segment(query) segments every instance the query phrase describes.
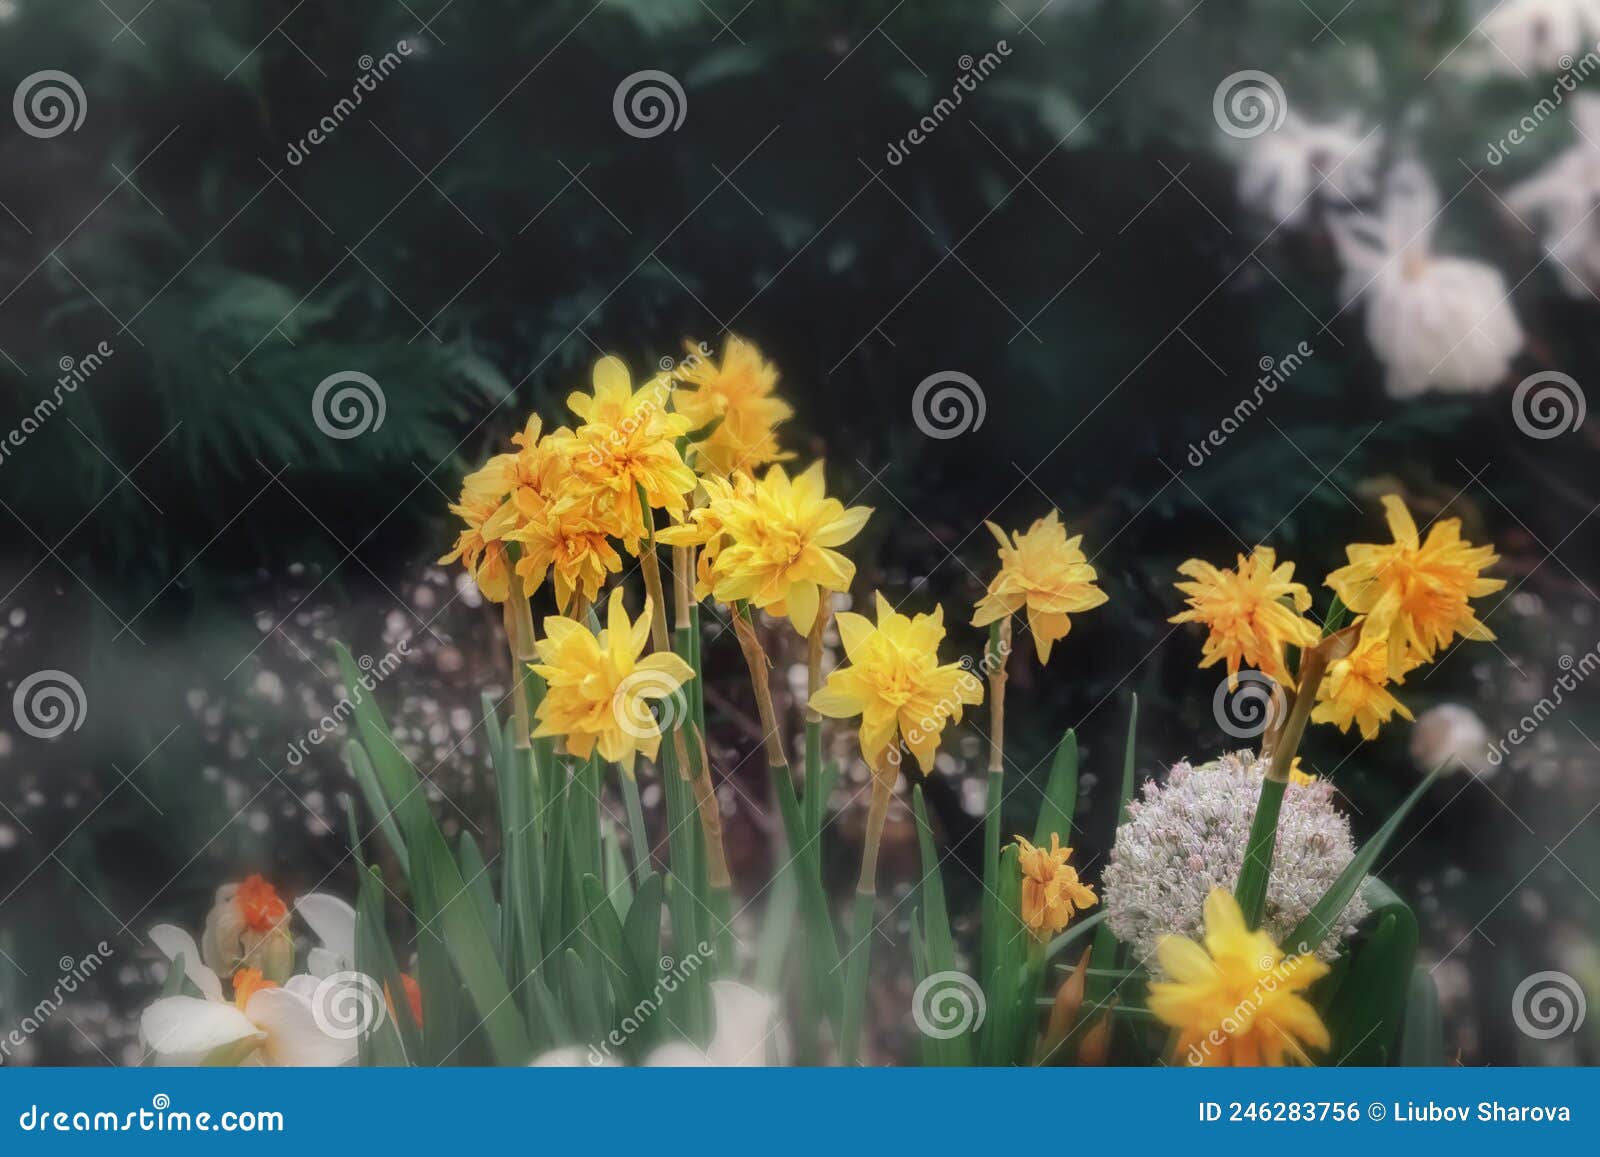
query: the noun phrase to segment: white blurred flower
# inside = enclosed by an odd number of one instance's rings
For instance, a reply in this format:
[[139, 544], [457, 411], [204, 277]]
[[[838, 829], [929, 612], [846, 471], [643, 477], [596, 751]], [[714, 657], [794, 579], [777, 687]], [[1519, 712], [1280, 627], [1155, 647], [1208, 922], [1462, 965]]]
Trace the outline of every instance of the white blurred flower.
[[1600, 0], [1503, 0], [1482, 20], [1478, 30], [1487, 41], [1487, 66], [1493, 71], [1523, 75], [1550, 73], [1571, 68], [1576, 58], [1588, 50], [1600, 36]]
[[[787, 1048], [780, 1018], [780, 1004], [774, 997], [739, 982], [719, 980], [710, 983], [715, 1023], [714, 1035], [704, 1050], [686, 1041], [672, 1041], [656, 1047], [644, 1060], [643, 1067], [766, 1067], [770, 1053], [780, 1064], [785, 1063]], [[621, 1063], [612, 1055], [581, 1044], [553, 1049], [535, 1058], [529, 1067], [613, 1067]]]
[[1512, 359], [1523, 348], [1524, 334], [1510, 306], [1505, 281], [1497, 269], [1477, 260], [1437, 256], [1431, 252], [1431, 233], [1439, 208], [1439, 195], [1430, 177], [1416, 161], [1402, 161], [1388, 177], [1379, 215], [1343, 214], [1329, 220], [1335, 244], [1345, 266], [1344, 297], [1365, 299], [1365, 327], [1369, 342], [1386, 369], [1386, 389], [1395, 398], [1413, 397], [1430, 389], [1458, 393], [1489, 392], [1506, 377]]
[[1410, 751], [1418, 770], [1425, 774], [1442, 765], [1447, 766], [1447, 770], [1465, 770], [1474, 775], [1485, 775], [1494, 770], [1488, 761], [1489, 737], [1484, 722], [1469, 708], [1460, 704], [1446, 703], [1432, 707], [1418, 716], [1413, 727]]
[[1554, 262], [1557, 274], [1567, 292], [1581, 298], [1600, 290], [1600, 224], [1595, 209], [1600, 200], [1600, 97], [1584, 94], [1574, 100], [1571, 115], [1577, 139], [1575, 143], [1547, 164], [1540, 172], [1509, 190], [1505, 199], [1512, 213], [1533, 218], [1540, 228], [1542, 243]]
[[1376, 190], [1381, 135], [1376, 131], [1362, 135], [1358, 116], [1350, 116], [1331, 124], [1313, 125], [1290, 111], [1282, 127], [1246, 142], [1239, 174], [1238, 191], [1242, 203], [1277, 226], [1292, 226], [1306, 218], [1321, 199], [1343, 204], [1372, 195]]
[[313, 998], [321, 982], [307, 974], [289, 978], [281, 988], [255, 977], [255, 984], [237, 989], [233, 1000], [225, 999], [219, 976], [200, 961], [200, 952], [191, 935], [172, 925], [159, 925], [150, 930], [150, 939], [172, 961], [182, 960], [186, 976], [202, 996], [178, 995], [159, 997], [140, 1016], [141, 1040], [156, 1065], [246, 1064], [297, 1067], [324, 1067], [354, 1064], [359, 1046], [353, 1033], [347, 1037], [331, 1034], [314, 1010]]

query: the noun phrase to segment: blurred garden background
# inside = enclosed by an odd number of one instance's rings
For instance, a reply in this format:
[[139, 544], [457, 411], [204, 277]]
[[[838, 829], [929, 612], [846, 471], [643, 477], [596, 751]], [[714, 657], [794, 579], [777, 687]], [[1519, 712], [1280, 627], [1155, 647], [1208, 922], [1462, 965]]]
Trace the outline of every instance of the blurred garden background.
[[[434, 565], [456, 535], [446, 508], [462, 478], [538, 410], [554, 423], [600, 353], [618, 353], [639, 376], [692, 341], [747, 337], [781, 368], [788, 448], [826, 458], [830, 493], [878, 511], [853, 547], [858, 605], [874, 587], [947, 606], [955, 652], [979, 656], [984, 635], [963, 622], [996, 565], [985, 518], [1019, 529], [1056, 507], [1095, 564], [1110, 603], [1078, 618], [1050, 668], [1013, 667], [1007, 750], [1030, 769], [1074, 726], [1084, 752], [1078, 861], [1094, 881], [1109, 849], [1128, 700], [1140, 696], [1139, 774], [1235, 747], [1212, 711], [1218, 672], [1197, 670], [1198, 638], [1176, 626], [1175, 566], [1193, 555], [1221, 564], [1266, 541], [1315, 589], [1351, 542], [1384, 540], [1379, 495], [1402, 492], [1419, 518], [1460, 517], [1469, 540], [1496, 544], [1507, 588], [1479, 610], [1499, 641], [1454, 649], [1400, 694], [1427, 726], [1391, 725], [1375, 741], [1314, 727], [1306, 769], [1332, 779], [1364, 839], [1445, 744], [1459, 744], [1458, 766], [1423, 802], [1383, 874], [1417, 908], [1451, 1054], [1465, 1064], [1600, 1062], [1600, 1017], [1548, 1039], [1519, 1030], [1512, 1002], [1525, 977], [1556, 969], [1600, 995], [1600, 683], [1581, 683], [1495, 760], [1484, 754], [1596, 656], [1600, 424], [1583, 418], [1583, 390], [1600, 378], [1600, 307], [1586, 271], [1600, 268], [1600, 146], [1579, 117], [1584, 58], [1600, 35], [1559, 4], [1310, 0], [751, 0], [0, 0], [0, 52], [16, 115], [0, 124], [0, 427], [12, 431], [0, 468], [0, 1033], [29, 1014], [66, 965], [106, 941], [111, 963], [8, 1057], [10, 1063], [108, 1064], [137, 1060], [136, 1019], [163, 970], [144, 933], [161, 919], [197, 926], [217, 884], [261, 871], [291, 897], [314, 886], [353, 895], [347, 772], [336, 741], [290, 754], [341, 694], [330, 643], [375, 657], [407, 647], [378, 697], [433, 785], [447, 831], [481, 831], [496, 798], [479, 725], [480, 692], [508, 686], [499, 616], [460, 573]], [[1429, 304], [1380, 311], [1349, 291], [1352, 236], [1385, 215], [1389, 173], [1417, 163], [1438, 188], [1431, 245], [1502, 280], [1455, 339]], [[736, 882], [758, 916], [777, 838], [737, 646], [712, 615], [705, 643], [712, 752]], [[914, 1058], [903, 908], [873, 957], [869, 1060]], [[925, 790], [944, 838], [977, 863], [984, 751], [972, 732], [949, 748]], [[321, 382], [355, 372], [381, 385], [384, 419], [356, 437], [329, 436], [312, 401]], [[48, 738], [18, 724], [13, 696], [37, 671], [67, 672], [83, 690], [73, 727]], [[1266, 134], [1224, 128], [1223, 80], [1250, 69], [1270, 76], [1290, 114]], [[681, 124], [641, 129], [621, 102], [623, 81], [647, 69], [672, 78]], [[46, 69], [73, 79], [82, 123], [41, 130], [22, 86]], [[1518, 382], [1556, 373], [1574, 384], [1565, 428], [1529, 432]], [[898, 804], [885, 842], [884, 911], [917, 880], [914, 830]], [[952, 433], [914, 409], [920, 383], [965, 374], [969, 411]], [[837, 814], [830, 876], [847, 904], [863, 808]], [[1491, 307], [1510, 311], [1517, 334], [1444, 381], [1438, 368], [1483, 339]], [[970, 933], [979, 902], [976, 876], [956, 870], [946, 883]], [[1023, 783], [1007, 805], [1031, 818], [1038, 790]], [[1397, 382], [1395, 365], [1420, 358], [1427, 382]], [[803, 644], [791, 637], [786, 662], [803, 690]], [[658, 831], [661, 793], [646, 770], [645, 804]]]

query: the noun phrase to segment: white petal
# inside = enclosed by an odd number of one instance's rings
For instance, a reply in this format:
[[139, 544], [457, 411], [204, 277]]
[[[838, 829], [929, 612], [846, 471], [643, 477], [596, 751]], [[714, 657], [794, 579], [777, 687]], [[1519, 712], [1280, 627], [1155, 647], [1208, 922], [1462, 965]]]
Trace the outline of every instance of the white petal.
[[186, 977], [192, 982], [205, 998], [212, 1001], [222, 1001], [221, 984], [216, 974], [203, 963], [200, 951], [192, 936], [182, 929], [170, 924], [161, 924], [149, 929], [149, 939], [174, 963], [182, 956]]
[[312, 978], [324, 978], [343, 971], [350, 971], [354, 964], [336, 953], [321, 947], [311, 947], [307, 955], [307, 970]]
[[711, 982], [715, 1021], [715, 1031], [707, 1051], [708, 1062], [719, 1067], [765, 1067], [769, 1044], [779, 1040], [777, 1002], [773, 997], [738, 982], [719, 980]]
[[335, 896], [323, 893], [310, 893], [296, 901], [295, 909], [317, 937], [322, 947], [345, 960], [344, 968], [353, 968], [355, 959], [356, 913], [352, 906]]
[[283, 986], [285, 990], [309, 1002], [321, 984], [318, 974], [299, 974], [288, 979]]
[[592, 1059], [596, 1054], [593, 1049], [578, 1044], [560, 1047], [543, 1053], [530, 1062], [528, 1067], [620, 1067], [620, 1063], [613, 1057], [603, 1056], [598, 1060]]
[[356, 1060], [358, 1052], [357, 1036], [339, 1037], [331, 1035], [319, 1025], [310, 1002], [300, 995], [282, 988], [260, 990], [250, 997], [245, 1013], [253, 1023], [267, 1035], [262, 1049], [269, 1064], [290, 1067], [326, 1067], [350, 1064]]
[[200, 1064], [214, 1050], [253, 1037], [264, 1038], [250, 1018], [230, 1003], [221, 1003], [188, 996], [172, 996], [160, 998], [143, 1011], [140, 1022], [142, 1037], [160, 1064], [192, 1066]]
[[645, 1067], [709, 1067], [714, 1062], [704, 1053], [693, 1045], [685, 1041], [674, 1041], [659, 1046], [648, 1055], [644, 1062]]

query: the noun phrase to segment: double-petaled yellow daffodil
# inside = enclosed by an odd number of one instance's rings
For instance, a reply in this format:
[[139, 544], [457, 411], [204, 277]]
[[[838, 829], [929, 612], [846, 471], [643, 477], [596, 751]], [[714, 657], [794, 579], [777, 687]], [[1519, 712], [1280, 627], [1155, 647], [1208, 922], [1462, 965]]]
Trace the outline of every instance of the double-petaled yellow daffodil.
[[900, 760], [888, 754], [898, 738], [915, 757], [925, 774], [931, 770], [946, 723], [961, 720], [963, 707], [982, 703], [982, 681], [961, 663], [939, 664], [937, 650], [945, 635], [942, 607], [911, 617], [898, 613], [880, 593], [876, 595], [877, 624], [857, 613], [843, 612], [835, 617], [849, 665], [832, 671], [823, 687], [810, 697], [810, 707], [830, 718], [862, 717], [859, 739], [864, 759], [878, 774], [893, 775]]
[[1058, 834], [1052, 833], [1050, 849], [1036, 846], [1021, 836], [1017, 836], [1018, 866], [1022, 876], [1020, 897], [1022, 920], [1036, 940], [1048, 940], [1066, 928], [1077, 911], [1087, 910], [1099, 901], [1092, 888], [1080, 882], [1076, 869], [1068, 863], [1073, 849], [1061, 847]]
[[613, 590], [607, 609], [607, 625], [597, 636], [586, 626], [570, 618], [554, 616], [545, 619], [546, 637], [536, 643], [540, 662], [531, 666], [548, 684], [536, 711], [538, 722], [534, 737], [564, 736], [570, 754], [586, 759], [597, 747], [602, 757], [631, 771], [638, 752], [654, 760], [662, 737], [649, 702], [676, 696], [683, 684], [693, 677], [693, 669], [678, 655], [660, 652], [641, 657], [649, 641], [652, 609], [648, 598], [639, 619], [630, 621], [624, 608], [621, 589]]
[[493, 457], [487, 464], [464, 479], [460, 500], [450, 506], [450, 510], [465, 522], [453, 549], [437, 561], [442, 566], [459, 560], [473, 578], [485, 598], [494, 602], [503, 602], [508, 598], [510, 570], [505, 544], [493, 521], [505, 505], [510, 488], [511, 462], [515, 455], [504, 454]]
[[565, 612], [575, 591], [588, 603], [595, 602], [607, 575], [621, 572], [621, 556], [613, 546], [604, 523], [581, 500], [571, 499], [552, 505], [528, 520], [508, 537], [522, 546], [523, 552], [516, 565], [516, 572], [524, 579], [525, 589], [532, 591], [551, 573], [558, 608]]
[[695, 488], [697, 478], [678, 451], [677, 440], [691, 429], [690, 419], [667, 409], [671, 396], [670, 383], [658, 378], [634, 392], [626, 366], [617, 357], [605, 356], [596, 363], [593, 373], [594, 394], [570, 393], [566, 403], [583, 422], [571, 435], [566, 457], [574, 474], [583, 482], [605, 492], [605, 508], [616, 512], [618, 534], [632, 551], [645, 532], [646, 515], [640, 503], [640, 490], [649, 506], [680, 515], [688, 509], [686, 495]]
[[1035, 521], [1026, 533], [1015, 533], [1012, 540], [993, 522], [985, 523], [1000, 545], [1001, 568], [976, 606], [972, 626], [983, 627], [1026, 608], [1040, 663], [1047, 663], [1053, 643], [1067, 635], [1071, 626], [1070, 615], [1092, 609], [1106, 602], [1108, 597], [1096, 584], [1096, 574], [1080, 547], [1081, 535], [1068, 537], [1055, 509], [1046, 516]]
[[1389, 674], [1397, 679], [1404, 675], [1408, 656], [1431, 662], [1438, 648], [1447, 646], [1457, 634], [1474, 641], [1492, 641], [1495, 636], [1475, 615], [1468, 601], [1503, 589], [1505, 581], [1480, 577], [1483, 570], [1499, 560], [1491, 546], [1473, 546], [1462, 539], [1460, 519], [1437, 519], [1424, 541], [1400, 496], [1391, 494], [1382, 499], [1394, 543], [1389, 544], [1352, 544], [1347, 547], [1348, 564], [1328, 575], [1327, 583], [1351, 611], [1367, 615], [1362, 633], [1367, 637], [1386, 636]]
[[871, 507], [847, 507], [826, 495], [821, 461], [791, 480], [781, 465], [771, 467], [759, 482], [737, 474], [731, 484], [707, 479], [708, 506], [693, 512], [688, 524], [663, 530], [658, 537], [666, 545], [706, 545], [710, 594], [721, 602], [745, 601], [774, 615], [786, 615], [802, 635], [810, 633], [823, 591], [846, 591], [854, 578], [854, 564], [836, 549], [857, 535], [871, 512]]
[[1178, 1029], [1175, 1054], [1188, 1064], [1212, 1066], [1281, 1065], [1291, 1060], [1309, 1063], [1304, 1046], [1328, 1049], [1331, 1037], [1314, 1008], [1300, 993], [1328, 972], [1328, 966], [1313, 956], [1287, 957], [1266, 932], [1249, 930], [1237, 901], [1227, 890], [1212, 890], [1204, 905], [1204, 945], [1172, 934], [1158, 941], [1156, 957], [1169, 980], [1149, 984], [1148, 1009], [1164, 1023]]
[[[1389, 644], [1385, 635], [1363, 635], [1350, 654], [1331, 663], [1318, 692], [1317, 703], [1311, 715], [1312, 722], [1335, 724], [1344, 733], [1354, 724], [1358, 726], [1364, 739], [1376, 739], [1380, 726], [1397, 714], [1409, 722], [1413, 719], [1412, 713], [1388, 688], [1404, 679], [1390, 679]], [[1409, 655], [1402, 659], [1404, 673], [1408, 672], [1422, 662], [1417, 657]]]
[[675, 395], [675, 409], [689, 419], [692, 430], [702, 428], [720, 419], [712, 433], [692, 447], [696, 464], [723, 478], [739, 470], [752, 471], [769, 463], [793, 457], [779, 449], [775, 428], [793, 415], [793, 409], [773, 392], [779, 375], [776, 367], [763, 359], [755, 345], [730, 334], [719, 364], [692, 343], [688, 345], [689, 355], [678, 366], [675, 372], [688, 389], [680, 386]]
[[1174, 584], [1187, 598], [1189, 609], [1169, 619], [1172, 623], [1197, 622], [1207, 626], [1209, 632], [1203, 648], [1202, 669], [1225, 660], [1231, 687], [1242, 663], [1253, 666], [1285, 685], [1292, 683], [1285, 661], [1285, 646], [1313, 647], [1322, 636], [1319, 627], [1302, 614], [1311, 606], [1311, 596], [1305, 585], [1292, 581], [1294, 563], [1277, 564], [1273, 549], [1258, 545], [1249, 557], [1240, 554], [1235, 570], [1221, 570], [1199, 559], [1188, 559], [1178, 570], [1195, 581]]

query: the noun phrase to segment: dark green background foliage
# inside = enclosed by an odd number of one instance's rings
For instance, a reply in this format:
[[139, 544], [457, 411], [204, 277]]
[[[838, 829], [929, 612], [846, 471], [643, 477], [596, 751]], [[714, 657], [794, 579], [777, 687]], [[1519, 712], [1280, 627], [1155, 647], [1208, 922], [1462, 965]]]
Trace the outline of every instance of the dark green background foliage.
[[[1553, 682], [1558, 658], [1594, 647], [1594, 427], [1549, 443], [1522, 439], [1510, 422], [1509, 385], [1536, 367], [1597, 381], [1596, 302], [1563, 297], [1534, 237], [1501, 209], [1496, 194], [1572, 141], [1554, 122], [1504, 167], [1474, 179], [1484, 151], [1531, 103], [1528, 87], [1430, 72], [1477, 20], [1466, 5], [1233, 2], [865, 3], [609, 0], [603, 3], [401, 0], [154, 0], [127, 30], [96, 0], [21, 0], [1, 32], [7, 86], [44, 67], [71, 72], [88, 94], [83, 128], [46, 141], [0, 126], [0, 424], [10, 428], [51, 388], [58, 362], [109, 342], [116, 352], [37, 435], [2, 462], [8, 606], [27, 609], [0, 653], [9, 689], [40, 666], [79, 671], [93, 707], [71, 747], [15, 736], [0, 768], [0, 801], [31, 819], [0, 857], [0, 947], [44, 968], [72, 941], [173, 915], [195, 924], [214, 883], [262, 866], [303, 887], [341, 863], [341, 841], [284, 820], [269, 834], [233, 827], [201, 764], [277, 795], [284, 712], [244, 703], [240, 748], [182, 721], [194, 687], [228, 702], [270, 649], [231, 673], [262, 632], [312, 595], [345, 616], [334, 633], [376, 652], [382, 616], [454, 534], [443, 507], [469, 469], [538, 409], [554, 422], [600, 351], [618, 352], [640, 373], [684, 341], [740, 332], [778, 363], [797, 415], [781, 436], [803, 458], [826, 455], [831, 490], [879, 510], [855, 545], [859, 595], [879, 586], [912, 609], [947, 604], [954, 652], [977, 655], [982, 639], [962, 621], [995, 564], [984, 518], [1019, 528], [1056, 505], [1095, 561], [1111, 603], [1078, 620], [1048, 671], [1020, 663], [1012, 679], [1011, 756], [1032, 769], [1070, 724], [1083, 744], [1087, 860], [1107, 852], [1125, 696], [1142, 695], [1141, 771], [1222, 748], [1194, 634], [1171, 630], [1174, 566], [1193, 554], [1221, 563], [1264, 538], [1317, 590], [1347, 542], [1383, 538], [1376, 496], [1398, 486], [1423, 520], [1444, 511], [1501, 548], [1516, 594], [1489, 617], [1501, 642], [1458, 650], [1403, 695], [1413, 708], [1464, 700], [1498, 737]], [[1386, 147], [1419, 149], [1448, 198], [1438, 243], [1500, 266], [1530, 341], [1505, 388], [1484, 397], [1389, 400], [1323, 228], [1268, 231], [1240, 208], [1210, 98], [1223, 75], [1269, 68], [1310, 120], [1352, 111], [1385, 127]], [[1418, 811], [1414, 837], [1385, 875], [1419, 905], [1424, 953], [1466, 966], [1473, 990], [1446, 1012], [1450, 1043], [1476, 1060], [1526, 1057], [1504, 1013], [1514, 983], [1596, 922], [1600, 839], [1577, 819], [1595, 802], [1595, 695], [1586, 691], [1490, 786], [1448, 779]], [[1370, 832], [1415, 780], [1404, 727], [1370, 744], [1315, 727], [1307, 755], [1350, 799], [1358, 836]], [[342, 442], [318, 432], [310, 396], [331, 372], [370, 373], [388, 401], [382, 429]], [[620, 131], [611, 104], [620, 80], [644, 68], [670, 71], [688, 96], [681, 128], [647, 140]], [[949, 441], [926, 437], [911, 420], [916, 384], [947, 369], [972, 375], [986, 396], [984, 425]], [[1282, 358], [1304, 341], [1314, 354], [1227, 443], [1196, 468], [1185, 456], [1253, 387], [1261, 358]], [[1011, 54], [903, 164], [885, 158], [963, 70], [1003, 38]], [[299, 165], [285, 156], [354, 84], [362, 55], [381, 56], [403, 39], [414, 51]], [[488, 613], [460, 608], [437, 628], [497, 664]], [[929, 798], [952, 839], [965, 831], [953, 780]], [[117, 785], [169, 733], [141, 775], [151, 805]], [[311, 667], [289, 658], [308, 685], [331, 671], [325, 640]], [[20, 947], [22, 914], [52, 934]], [[738, 661], [723, 639], [720, 673], [734, 688]]]

